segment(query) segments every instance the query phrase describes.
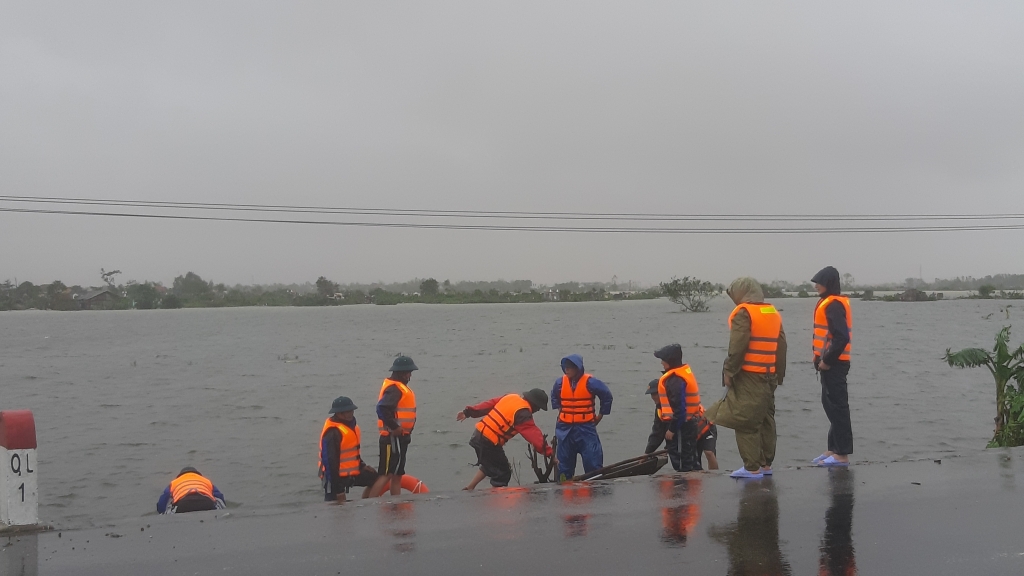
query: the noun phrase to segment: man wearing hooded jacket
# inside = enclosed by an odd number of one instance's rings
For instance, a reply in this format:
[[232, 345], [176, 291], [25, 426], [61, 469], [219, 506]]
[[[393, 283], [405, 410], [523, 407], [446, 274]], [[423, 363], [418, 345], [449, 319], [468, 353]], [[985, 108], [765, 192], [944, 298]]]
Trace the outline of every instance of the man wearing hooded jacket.
[[[744, 465], [730, 475], [736, 478], [759, 478], [771, 474], [776, 446], [775, 407], [774, 391], [782, 383], [786, 370], [787, 343], [780, 316], [773, 306], [764, 302], [763, 292], [759, 283], [753, 278], [745, 277], [734, 280], [727, 291], [736, 306], [729, 320], [730, 338], [728, 353], [723, 368], [723, 386], [727, 387], [726, 396], [707, 411], [707, 417], [717, 424], [734, 430], [739, 453]], [[758, 315], [756, 319], [751, 316], [752, 311]]]
[[[849, 454], [853, 454], [853, 438], [847, 387], [847, 378], [850, 368], [850, 351], [852, 318], [847, 297], [841, 295], [840, 275], [836, 268], [829, 265], [818, 272], [812, 279], [821, 298], [815, 308], [814, 365], [819, 374], [822, 388], [822, 405], [830, 423], [827, 441], [827, 451], [812, 461], [820, 466], [849, 466]], [[825, 322], [820, 324], [823, 315]]]
[[658, 397], [658, 417], [665, 425], [664, 437], [669, 448], [670, 460], [674, 469], [680, 472], [688, 472], [702, 469], [700, 460], [696, 453], [696, 446], [699, 429], [698, 424], [704, 418], [699, 396], [698, 386], [689, 366], [683, 363], [681, 345], [672, 344], [657, 350], [653, 355], [662, 362], [663, 375], [659, 380], [656, 390]]
[[[551, 408], [559, 410], [555, 433], [558, 442], [556, 454], [559, 470], [559, 481], [565, 481], [574, 477], [577, 456], [581, 456], [585, 473], [601, 468], [603, 464], [603, 449], [595, 427], [604, 416], [610, 413], [613, 397], [606, 384], [584, 371], [583, 358], [576, 353], [561, 358], [561, 366], [564, 376], [556, 380], [551, 395]], [[599, 411], [595, 405], [595, 398], [600, 400]]]

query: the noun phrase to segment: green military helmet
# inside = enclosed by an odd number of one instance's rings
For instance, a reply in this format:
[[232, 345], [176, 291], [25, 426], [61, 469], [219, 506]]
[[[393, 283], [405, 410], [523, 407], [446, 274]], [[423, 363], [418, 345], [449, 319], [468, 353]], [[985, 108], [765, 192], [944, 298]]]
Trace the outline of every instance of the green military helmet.
[[523, 393], [523, 398], [529, 402], [532, 406], [540, 409], [540, 410], [548, 411], [548, 401], [549, 401], [547, 393], [543, 390], [538, 388], [535, 388]]
[[333, 401], [329, 414], [334, 414], [357, 410], [357, 406], [352, 401], [349, 397], [344, 396], [340, 396]]
[[403, 355], [396, 357], [390, 369], [391, 372], [409, 372], [417, 370], [419, 369], [411, 357]]

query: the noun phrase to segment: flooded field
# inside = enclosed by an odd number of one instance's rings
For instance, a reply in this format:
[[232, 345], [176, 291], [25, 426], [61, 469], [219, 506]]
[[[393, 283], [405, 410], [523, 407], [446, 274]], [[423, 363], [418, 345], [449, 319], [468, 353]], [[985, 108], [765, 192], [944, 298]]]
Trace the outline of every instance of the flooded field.
[[[709, 314], [682, 314], [668, 301], [486, 305], [417, 305], [314, 308], [254, 308], [68, 313], [31, 311], [0, 314], [0, 409], [33, 409], [38, 429], [41, 519], [65, 527], [100, 525], [111, 519], [152, 514], [157, 496], [182, 466], [194, 465], [217, 484], [233, 507], [296, 506], [323, 498], [316, 471], [318, 435], [332, 399], [342, 393], [353, 398], [364, 433], [364, 460], [376, 465], [373, 405], [393, 355], [410, 354], [421, 368], [412, 382], [421, 406], [407, 469], [436, 491], [458, 490], [473, 472], [474, 453], [467, 445], [473, 425], [455, 422], [455, 413], [467, 404], [504, 393], [551, 385], [560, 374], [559, 359], [567, 353], [581, 353], [588, 370], [609, 384], [615, 397], [612, 413], [599, 427], [608, 463], [642, 453], [653, 415], [653, 404], [643, 393], [648, 381], [659, 374], [659, 362], [650, 353], [659, 346], [679, 341], [700, 382], [705, 406], [721, 396], [720, 368], [726, 349], [729, 302], [719, 298]], [[1024, 313], [1011, 307], [1008, 320], [1001, 301], [950, 300], [925, 303], [853, 302], [855, 334], [850, 390], [855, 438], [854, 462], [909, 460], [982, 450], [991, 434], [992, 384], [988, 372], [949, 369], [940, 358], [947, 347], [990, 346], [996, 331]], [[778, 299], [791, 349], [789, 374], [777, 395], [779, 442], [777, 468], [802, 464], [823, 450], [828, 423], [818, 403], [820, 392], [810, 360], [810, 318], [815, 299]], [[723, 429], [718, 451], [724, 469], [740, 466], [731, 432]], [[507, 453], [520, 464], [521, 483], [533, 483], [522, 440], [513, 440]], [[556, 414], [543, 411], [536, 420], [545, 433], [552, 433]]]

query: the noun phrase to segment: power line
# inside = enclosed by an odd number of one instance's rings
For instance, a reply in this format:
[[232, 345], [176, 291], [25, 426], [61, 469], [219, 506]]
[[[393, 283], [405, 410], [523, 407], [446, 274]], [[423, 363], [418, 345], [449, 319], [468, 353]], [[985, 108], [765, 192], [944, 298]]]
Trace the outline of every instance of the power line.
[[502, 219], [581, 220], [641, 221], [752, 222], [857, 222], [950, 221], [1024, 220], [1024, 213], [986, 214], [748, 214], [668, 214], [646, 213], [552, 212], [451, 210], [368, 208], [287, 205], [186, 202], [26, 196], [0, 195], [0, 202], [146, 208], [153, 209], [280, 213], [336, 214], [417, 218]]
[[850, 227], [752, 228], [721, 227], [715, 228], [596, 227], [540, 226], [440, 223], [313, 220], [191, 215], [175, 214], [112, 212], [16, 208], [0, 207], [0, 212], [57, 215], [95, 216], [133, 218], [226, 222], [268, 223], [356, 227], [429, 229], [448, 230], [476, 230], [499, 231], [639, 234], [789, 234], [943, 232], [1014, 230], [1024, 229], [1024, 223], [1014, 224], [981, 224], [938, 226], [939, 225], [872, 227], [864, 226]]

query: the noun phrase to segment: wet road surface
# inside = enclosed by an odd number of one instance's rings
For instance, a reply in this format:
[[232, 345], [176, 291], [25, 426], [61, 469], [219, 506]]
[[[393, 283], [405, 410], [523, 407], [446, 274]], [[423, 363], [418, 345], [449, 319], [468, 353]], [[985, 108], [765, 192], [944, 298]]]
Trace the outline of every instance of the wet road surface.
[[340, 574], [365, 573], [448, 574], [488, 573], [499, 574], [623, 574], [697, 570], [701, 575], [1024, 574], [1024, 541], [1017, 526], [1024, 515], [1024, 450], [988, 450], [965, 457], [886, 464], [857, 465], [849, 469], [780, 468], [773, 480], [737, 481], [720, 474], [660, 475], [584, 485], [513, 488], [473, 493], [439, 492], [387, 501], [355, 501], [344, 505], [312, 504], [298, 508], [269, 508], [128, 519], [104, 527], [4, 538], [0, 573], [11, 576], [117, 574]]

